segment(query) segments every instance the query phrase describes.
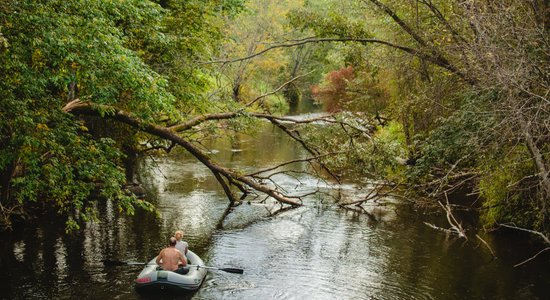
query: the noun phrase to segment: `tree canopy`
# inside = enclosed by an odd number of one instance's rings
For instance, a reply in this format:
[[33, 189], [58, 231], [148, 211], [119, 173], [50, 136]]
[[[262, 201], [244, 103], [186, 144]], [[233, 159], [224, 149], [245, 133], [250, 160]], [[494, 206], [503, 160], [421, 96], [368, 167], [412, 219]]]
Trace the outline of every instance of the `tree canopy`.
[[[201, 95], [203, 83], [202, 74], [193, 70], [194, 59], [205, 51], [206, 46], [181, 41], [188, 39], [203, 40], [207, 45], [220, 37], [219, 26], [212, 28], [213, 14], [221, 16], [235, 8], [213, 1], [198, 11], [193, 10], [201, 3], [197, 1], [162, 1], [166, 8], [150, 1], [7, 1], [0, 4], [0, 23], [2, 41], [0, 51], [2, 82], [0, 86], [1, 101], [0, 112], [1, 147], [0, 152], [2, 224], [9, 225], [13, 216], [25, 216], [29, 206], [47, 207], [68, 216], [68, 228], [78, 227], [76, 220], [86, 220], [93, 216], [93, 201], [87, 201], [99, 191], [101, 197], [118, 200], [119, 208], [132, 214], [134, 206], [152, 208], [145, 202], [124, 194], [120, 186], [125, 183], [124, 171], [121, 167], [122, 152], [111, 136], [100, 136], [89, 132], [89, 123], [62, 111], [65, 104], [76, 99], [106, 106], [100, 112], [101, 116], [112, 114], [113, 107], [128, 110], [141, 119], [153, 122], [164, 116], [179, 119], [178, 109]], [[185, 85], [173, 79], [175, 71], [186, 77]]]
[[[388, 0], [339, 1], [179, 0], [157, 1], [27, 1], [5, 1], [0, 4], [0, 153], [0, 211], [3, 226], [47, 207], [66, 217], [69, 229], [92, 217], [97, 199], [116, 199], [121, 211], [132, 213], [136, 206], [151, 210], [152, 206], [124, 191], [125, 175], [122, 162], [133, 152], [141, 151], [138, 141], [146, 139], [153, 148], [170, 150], [175, 144], [183, 147], [209, 167], [232, 203], [238, 201], [235, 189], [245, 197], [256, 190], [293, 207], [301, 204], [299, 196], [287, 196], [274, 182], [267, 184], [255, 174], [247, 174], [221, 166], [196, 145], [203, 138], [213, 138], [226, 120], [236, 131], [248, 130], [255, 119], [267, 119], [301, 145], [325, 174], [335, 180], [358, 177], [384, 183], [374, 189], [383, 196], [390, 186], [438, 208], [438, 200], [456, 190], [466, 190], [482, 199], [481, 215], [486, 226], [507, 222], [547, 232], [550, 219], [549, 77], [548, 1], [453, 1], [431, 0], [402, 1]], [[302, 122], [279, 116], [306, 96], [318, 101], [330, 115]], [[322, 130], [309, 124], [320, 121], [328, 124]], [[351, 202], [358, 206], [371, 198]], [[289, 127], [287, 121], [304, 128]]]

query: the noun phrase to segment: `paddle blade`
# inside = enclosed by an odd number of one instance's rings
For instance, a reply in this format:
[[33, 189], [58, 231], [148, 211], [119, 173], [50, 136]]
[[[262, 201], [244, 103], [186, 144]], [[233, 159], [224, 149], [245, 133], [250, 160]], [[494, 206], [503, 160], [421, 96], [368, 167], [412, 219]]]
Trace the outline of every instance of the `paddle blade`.
[[119, 266], [126, 265], [126, 262], [115, 260], [102, 260], [103, 264], [107, 266]]
[[127, 262], [127, 265], [145, 265], [148, 263], [146, 262]]
[[148, 263], [144, 262], [129, 262], [114, 260], [102, 260], [103, 264], [107, 266], [113, 266], [132, 265], [144, 265]]
[[244, 272], [244, 270], [243, 269], [235, 268], [219, 268], [219, 270], [220, 270], [231, 273], [243, 274]]

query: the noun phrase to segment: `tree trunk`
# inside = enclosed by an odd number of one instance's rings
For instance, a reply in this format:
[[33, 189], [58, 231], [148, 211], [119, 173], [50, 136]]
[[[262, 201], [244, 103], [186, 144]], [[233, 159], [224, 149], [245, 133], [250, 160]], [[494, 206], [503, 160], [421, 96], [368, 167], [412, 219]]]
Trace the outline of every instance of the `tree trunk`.
[[546, 217], [548, 212], [547, 202], [550, 195], [550, 184], [549, 171], [545, 162], [542, 154], [533, 137], [530, 132], [529, 128], [529, 124], [524, 121], [526, 120], [520, 119], [520, 123], [522, 127], [523, 135], [527, 146], [531, 154], [531, 158], [532, 158], [538, 172], [538, 176], [540, 179], [540, 183], [542, 190], [542, 195], [540, 201], [541, 206], [541, 210]]
[[0, 204], [4, 205], [8, 203], [10, 199], [11, 181], [13, 177], [16, 167], [16, 160], [13, 160], [0, 174]]

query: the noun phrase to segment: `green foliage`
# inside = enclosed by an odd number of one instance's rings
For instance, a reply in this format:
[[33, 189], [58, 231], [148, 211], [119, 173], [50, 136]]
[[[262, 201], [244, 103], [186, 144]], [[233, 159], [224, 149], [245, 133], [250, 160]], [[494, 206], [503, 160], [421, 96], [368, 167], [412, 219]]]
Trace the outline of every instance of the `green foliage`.
[[29, 207], [40, 207], [54, 210], [67, 218], [67, 229], [77, 228], [80, 222], [94, 218], [92, 196], [104, 199], [116, 199], [120, 210], [132, 213], [135, 205], [151, 209], [148, 204], [125, 195], [120, 188], [125, 181], [124, 172], [118, 165], [122, 156], [109, 139], [93, 139], [83, 124], [61, 110], [65, 103], [76, 98], [102, 104], [109, 104], [126, 109], [147, 120], [162, 112], [170, 112], [175, 99], [167, 89], [168, 82], [145, 63], [146, 45], [164, 43], [160, 22], [164, 15], [159, 6], [147, 1], [29, 1], [12, 2], [0, 6], [0, 15], [3, 43], [0, 53], [0, 96], [2, 100], [0, 104], [0, 159], [2, 224], [9, 227], [11, 213], [29, 214]]
[[365, 25], [365, 21], [359, 10], [354, 10], [358, 4], [346, 3], [346, 5], [342, 5], [341, 1], [319, 1], [315, 3], [308, 1], [304, 7], [292, 10], [287, 16], [291, 25], [299, 29], [304, 30], [309, 29], [314, 31], [317, 36], [324, 37], [332, 37], [367, 38], [372, 37]]
[[474, 96], [467, 101], [469, 101], [463, 108], [447, 118], [442, 118], [438, 120], [438, 126], [425, 137], [419, 135], [414, 138], [415, 149], [418, 156], [414, 165], [408, 170], [408, 178], [414, 182], [418, 182], [436, 174], [440, 176], [445, 175], [451, 169], [459, 170], [468, 169], [476, 167], [479, 162], [479, 158], [483, 157], [484, 153], [490, 149], [490, 145], [494, 140], [489, 136], [484, 135], [495, 125], [495, 120], [486, 114], [483, 109], [482, 101]]
[[269, 95], [263, 102], [263, 106], [265, 110], [275, 115], [282, 115], [288, 112], [289, 108], [289, 105], [285, 98], [277, 95]]
[[221, 42], [224, 26], [223, 16], [227, 14], [233, 15], [240, 10], [242, 3], [236, 0], [228, 2], [214, 0], [210, 1], [194, 0], [172, 0], [170, 1], [161, 1], [167, 10], [165, 19], [159, 20], [163, 27], [163, 35], [166, 39], [167, 43], [156, 43], [147, 50], [152, 54], [148, 61], [158, 73], [164, 75], [170, 82], [169, 90], [177, 99], [175, 106], [176, 110], [185, 117], [187, 114], [207, 112], [212, 108], [206, 95], [213, 85], [212, 73], [200, 63], [208, 60], [217, 50], [216, 44]]
[[[320, 148], [329, 149], [333, 153], [341, 153], [324, 158], [323, 162], [333, 170], [345, 178], [353, 180], [360, 178], [376, 180], [383, 178], [395, 178], [396, 175], [402, 173], [402, 167], [397, 162], [395, 158], [405, 156], [405, 149], [399, 124], [391, 122], [388, 126], [377, 129], [375, 133], [370, 137], [359, 131], [345, 125], [347, 132], [342, 131], [341, 125], [328, 125], [320, 127], [317, 125], [311, 125], [311, 127], [304, 136], [310, 144]], [[348, 113], [343, 113], [339, 115], [339, 119], [348, 123], [356, 128], [365, 128], [369, 124], [353, 117], [352, 119]]]
[[221, 0], [215, 2], [219, 2], [217, 5], [221, 10], [223, 14], [231, 18], [233, 18], [246, 9], [245, 4], [246, 0]]
[[506, 156], [498, 155], [494, 155], [486, 160], [483, 165], [484, 171], [479, 183], [479, 190], [481, 195], [484, 199], [481, 217], [482, 223], [487, 227], [492, 227], [498, 223], [506, 223], [510, 222], [525, 228], [533, 228], [536, 230], [543, 230], [543, 216], [538, 213], [540, 209], [534, 196], [538, 191], [535, 183], [529, 175], [533, 173], [534, 166], [531, 160], [525, 160], [524, 157], [528, 156], [527, 149], [520, 146], [509, 149], [502, 149]]
[[398, 162], [396, 158], [406, 157], [407, 153], [406, 141], [403, 133], [403, 129], [400, 123], [391, 120], [388, 125], [380, 128], [376, 135], [377, 147], [384, 149], [383, 162], [384, 162], [385, 178], [391, 181], [400, 181], [403, 177], [406, 169], [400, 164]]
[[[528, 228], [548, 229], [550, 182], [544, 175], [549, 171], [548, 118], [548, 57], [546, 15], [548, 4], [538, 1], [535, 9], [532, 3], [519, 1], [481, 1], [472, 6], [456, 1], [433, 0], [429, 1], [341, 1], [307, 1], [303, 7], [289, 14], [291, 25], [309, 35], [311, 31], [317, 37], [369, 38], [376, 41], [368, 46], [353, 43], [331, 48], [327, 56], [329, 61], [337, 62], [328, 75], [315, 91], [316, 97], [329, 105], [329, 110], [347, 110], [359, 112], [376, 112], [389, 119], [400, 122], [406, 146], [407, 169], [404, 179], [427, 186], [436, 182], [455, 184], [479, 190], [487, 201], [485, 219], [486, 224], [505, 221], [514, 221]], [[385, 161], [385, 152], [368, 151], [362, 152], [361, 146], [354, 145], [361, 155], [350, 160], [362, 168], [375, 169], [362, 163], [363, 156], [374, 155]], [[331, 149], [344, 149], [352, 143], [330, 131], [334, 138], [322, 140]], [[381, 92], [362, 97], [348, 93], [353, 90], [364, 92], [376, 88]], [[341, 76], [344, 66], [354, 66], [354, 76]], [[463, 180], [474, 175], [482, 176], [478, 187], [473, 180]], [[369, 78], [367, 71], [371, 65], [375, 75]], [[335, 167], [342, 167], [347, 164], [336, 160]]]
[[[140, 42], [139, 36], [151, 36], [150, 30], [155, 31], [156, 19], [161, 18], [161, 11], [155, 6], [142, 1], [119, 2], [87, 1], [49, 1], [42, 3], [35, 1], [22, 1], [5, 13], [5, 35], [11, 46], [3, 53], [2, 60], [6, 62], [3, 69], [14, 81], [11, 87], [21, 96], [53, 95], [58, 96], [60, 102], [64, 98], [75, 98], [80, 96], [97, 103], [108, 104], [116, 104], [121, 107], [128, 108], [145, 118], [168, 108], [173, 101], [173, 97], [166, 91], [167, 82], [151, 70], [130, 47]], [[144, 30], [141, 26], [151, 26], [149, 30]]]
[[[67, 231], [77, 229], [83, 221], [94, 219], [97, 199], [115, 199], [120, 210], [132, 214], [137, 206], [152, 211], [150, 203], [127, 196], [120, 188], [125, 182], [121, 150], [132, 152], [138, 141], [134, 130], [102, 120], [86, 118], [84, 123], [61, 110], [67, 102], [77, 99], [124, 109], [148, 122], [187, 118], [187, 114], [209, 111], [214, 108], [205, 96], [214, 81], [211, 71], [199, 66], [217, 49], [216, 43], [222, 40], [225, 21], [234, 17], [243, 9], [244, 0], [185, 1], [181, 0], [152, 1], [132, 0], [123, 1], [79, 0], [30, 1], [26, 0], [0, 3], [0, 99], [0, 212], [2, 225], [9, 226], [13, 217], [32, 214], [32, 208], [51, 209], [66, 218]], [[100, 112], [102, 116], [113, 113], [112, 108]]]

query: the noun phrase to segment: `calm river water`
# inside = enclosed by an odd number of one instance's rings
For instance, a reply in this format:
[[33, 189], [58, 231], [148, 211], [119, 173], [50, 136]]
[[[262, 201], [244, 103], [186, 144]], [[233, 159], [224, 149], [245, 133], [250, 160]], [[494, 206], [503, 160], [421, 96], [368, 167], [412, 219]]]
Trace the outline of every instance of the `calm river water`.
[[[65, 236], [54, 219], [1, 237], [0, 254], [0, 299], [326, 299], [550, 299], [550, 253], [543, 254], [530, 263], [514, 269], [513, 265], [537, 253], [543, 246], [530, 243], [521, 235], [494, 235], [484, 236], [499, 257], [493, 260], [486, 247], [475, 240], [467, 243], [428, 227], [423, 222], [428, 221], [445, 227], [445, 219], [437, 216], [423, 216], [395, 200], [381, 209], [373, 210], [376, 221], [366, 215], [339, 209], [330, 198], [317, 196], [307, 199], [304, 207], [269, 216], [267, 210], [277, 208], [270, 204], [242, 204], [222, 222], [222, 217], [228, 203], [221, 189], [209, 171], [188, 154], [176, 151], [170, 155], [144, 159], [138, 177], [148, 189], [147, 197], [157, 205], [160, 211], [159, 219], [139, 212], [133, 217], [120, 217], [110, 205], [101, 208], [101, 223], [89, 224], [80, 235]], [[214, 271], [209, 273], [201, 289], [194, 294], [183, 296], [141, 296], [133, 290], [133, 281], [142, 268], [134, 265], [106, 266], [101, 262], [106, 259], [145, 262], [155, 256], [175, 229], [184, 230], [191, 249], [201, 256], [208, 265], [219, 267], [234, 266], [245, 270], [243, 275]], [[288, 140], [284, 134], [266, 124], [255, 137], [221, 138], [214, 144], [213, 158], [231, 167], [253, 170], [305, 155], [299, 147]], [[285, 189], [303, 192], [315, 189], [322, 181], [297, 173], [296, 178], [280, 176], [279, 180]], [[360, 193], [351, 185], [342, 185], [344, 195], [356, 198]]]

